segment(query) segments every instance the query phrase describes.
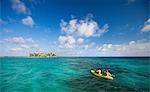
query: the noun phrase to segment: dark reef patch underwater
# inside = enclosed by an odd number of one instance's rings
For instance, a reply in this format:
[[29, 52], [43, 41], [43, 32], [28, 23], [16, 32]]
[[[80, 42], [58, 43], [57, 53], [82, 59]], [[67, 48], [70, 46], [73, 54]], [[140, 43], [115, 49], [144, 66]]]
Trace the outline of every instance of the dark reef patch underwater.
[[[70, 57], [66, 58], [0, 58], [0, 62], [1, 68], [0, 75], [0, 92], [149, 92], [150, 90], [150, 62], [149, 58], [110, 58], [82, 57], [84, 58], [78, 57]], [[95, 76], [90, 73], [90, 69], [99, 68], [99, 67], [103, 69], [103, 70], [108, 69], [115, 75], [114, 80], [110, 80], [99, 78]]]

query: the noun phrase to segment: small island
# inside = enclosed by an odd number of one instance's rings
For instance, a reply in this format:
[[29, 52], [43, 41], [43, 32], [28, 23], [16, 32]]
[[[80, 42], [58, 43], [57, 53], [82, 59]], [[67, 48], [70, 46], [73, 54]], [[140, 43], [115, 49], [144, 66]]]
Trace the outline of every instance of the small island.
[[31, 53], [30, 52], [29, 57], [34, 57], [47, 58], [56, 57], [56, 54], [52, 53]]

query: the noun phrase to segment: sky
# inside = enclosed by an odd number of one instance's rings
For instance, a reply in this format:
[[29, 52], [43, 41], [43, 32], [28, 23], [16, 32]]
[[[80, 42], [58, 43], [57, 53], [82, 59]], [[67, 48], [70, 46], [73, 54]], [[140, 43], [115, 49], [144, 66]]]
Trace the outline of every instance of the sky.
[[97, 57], [106, 56], [150, 56], [150, 43], [149, 39], [150, 33], [150, 0], [0, 0], [1, 7], [0, 22], [0, 50], [1, 48], [0, 56], [27, 56], [31, 53], [37, 52], [38, 53], [47, 53], [52, 52], [59, 56], [99, 56]]

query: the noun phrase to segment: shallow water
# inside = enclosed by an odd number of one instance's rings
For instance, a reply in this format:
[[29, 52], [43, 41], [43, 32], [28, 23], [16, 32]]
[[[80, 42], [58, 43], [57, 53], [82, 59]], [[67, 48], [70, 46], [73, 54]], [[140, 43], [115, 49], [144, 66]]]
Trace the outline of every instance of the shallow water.
[[[93, 58], [79, 58], [75, 57], [77, 58], [0, 58], [0, 63], [1, 67], [0, 74], [0, 92], [149, 92], [150, 90], [150, 62], [149, 58]], [[110, 72], [114, 74], [115, 76], [114, 80], [109, 80], [96, 77], [90, 73], [90, 69], [99, 68], [100, 66], [103, 70], [108, 69], [110, 69]]]

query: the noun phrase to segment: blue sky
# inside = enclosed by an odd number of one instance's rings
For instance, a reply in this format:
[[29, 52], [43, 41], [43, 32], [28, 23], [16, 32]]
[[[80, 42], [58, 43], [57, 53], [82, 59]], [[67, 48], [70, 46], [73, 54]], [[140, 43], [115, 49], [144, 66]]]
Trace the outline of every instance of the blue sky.
[[0, 49], [4, 51], [0, 53], [0, 56], [28, 56], [29, 53], [38, 52], [46, 52], [44, 53], [53, 52], [60, 56], [149, 56], [150, 52], [148, 48], [150, 47], [149, 39], [150, 25], [150, 21], [149, 0], [54, 0], [56, 1], [48, 0], [0, 0], [1, 4], [0, 27], [1, 25], [0, 34], [0, 42], [1, 44]]

